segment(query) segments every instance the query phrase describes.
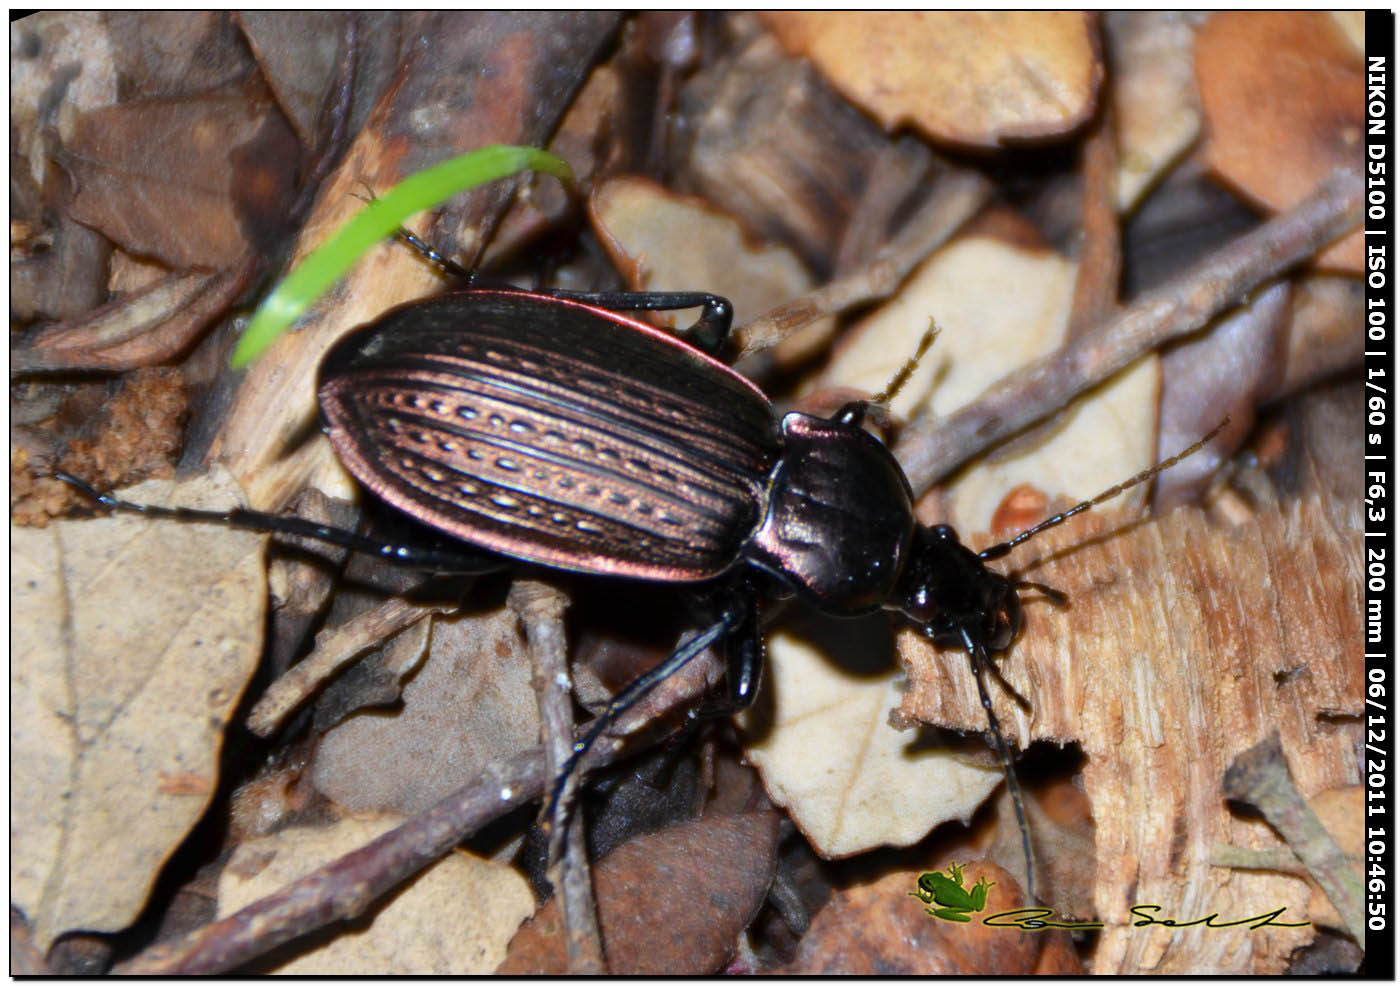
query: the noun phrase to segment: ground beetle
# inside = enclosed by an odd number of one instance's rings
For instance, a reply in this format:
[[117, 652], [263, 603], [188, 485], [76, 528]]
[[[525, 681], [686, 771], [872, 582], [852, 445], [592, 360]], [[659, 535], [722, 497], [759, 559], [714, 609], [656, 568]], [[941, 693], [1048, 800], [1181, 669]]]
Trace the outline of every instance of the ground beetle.
[[[992, 655], [1007, 649], [1021, 625], [1019, 589], [1055, 590], [998, 574], [986, 565], [1033, 535], [1172, 465], [1202, 443], [1002, 543], [974, 553], [948, 525], [925, 526], [916, 521], [911, 485], [888, 449], [862, 427], [867, 414], [907, 378], [911, 361], [882, 396], [847, 404], [829, 419], [792, 411], [778, 419], [761, 390], [714, 357], [732, 321], [729, 301], [706, 293], [591, 294], [474, 288], [398, 307], [334, 345], [322, 364], [318, 393], [326, 430], [343, 464], [366, 488], [408, 515], [463, 542], [461, 550], [394, 545], [300, 520], [240, 510], [221, 513], [143, 506], [92, 493], [109, 508], [309, 536], [416, 566], [454, 571], [484, 571], [517, 559], [567, 571], [713, 586], [714, 621], [617, 696], [579, 742], [556, 783], [555, 796], [595, 739], [642, 694], [714, 643], [726, 644], [728, 710], [749, 705], [758, 687], [762, 653], [757, 606], [763, 594], [796, 594], [827, 613], [847, 616], [889, 609], [937, 644], [961, 647], [971, 660], [992, 743], [1005, 769], [1026, 853], [1029, 898], [1033, 897], [1031, 848], [1020, 793], [984, 680]], [[700, 319], [679, 337], [617, 312], [704, 307]]]

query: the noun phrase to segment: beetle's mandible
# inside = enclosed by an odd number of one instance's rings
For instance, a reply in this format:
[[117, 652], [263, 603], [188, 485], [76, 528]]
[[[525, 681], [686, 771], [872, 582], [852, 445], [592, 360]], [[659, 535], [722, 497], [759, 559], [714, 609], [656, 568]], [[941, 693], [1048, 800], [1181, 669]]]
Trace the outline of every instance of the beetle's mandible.
[[[1021, 625], [1020, 588], [1051, 589], [1007, 578], [985, 564], [1034, 534], [1168, 467], [1201, 444], [1007, 541], [976, 553], [963, 545], [951, 527], [920, 525], [906, 475], [886, 447], [861, 426], [870, 408], [891, 395], [847, 404], [829, 419], [792, 411], [778, 419], [764, 393], [712, 355], [725, 340], [731, 319], [728, 301], [708, 294], [586, 294], [474, 288], [399, 307], [337, 343], [322, 363], [318, 394], [326, 430], [343, 464], [369, 491], [416, 519], [463, 542], [461, 550], [385, 544], [347, 531], [245, 510], [220, 513], [149, 507], [94, 494], [107, 507], [305, 535], [426, 568], [479, 572], [517, 559], [566, 571], [712, 586], [714, 621], [649, 673], [623, 690], [575, 745], [554, 796], [596, 738], [636, 699], [711, 645], [722, 642], [727, 660], [727, 702], [736, 711], [753, 701], [763, 663], [757, 605], [764, 594], [796, 594], [827, 613], [853, 616], [885, 608], [939, 645], [957, 646], [968, 654], [1020, 823], [1028, 873], [1028, 898], [1034, 898], [1030, 840], [1009, 754], [983, 680], [992, 656], [1008, 648]], [[682, 339], [618, 312], [703, 307], [704, 312]]]

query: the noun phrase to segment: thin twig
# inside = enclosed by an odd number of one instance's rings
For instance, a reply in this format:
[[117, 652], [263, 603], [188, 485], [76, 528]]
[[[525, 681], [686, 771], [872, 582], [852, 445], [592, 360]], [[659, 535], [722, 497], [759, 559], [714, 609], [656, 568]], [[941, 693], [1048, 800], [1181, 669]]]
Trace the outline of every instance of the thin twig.
[[1251, 870], [1270, 870], [1302, 877], [1307, 876], [1307, 870], [1299, 861], [1296, 855], [1288, 849], [1266, 849], [1260, 850], [1225, 844], [1217, 844], [1210, 854], [1208, 861], [1211, 866]]
[[1072, 339], [1112, 316], [1117, 310], [1122, 266], [1120, 225], [1116, 202], [1118, 172], [1117, 135], [1111, 103], [1101, 107], [1097, 121], [1082, 147], [1082, 240], [1066, 338]]
[[978, 212], [991, 194], [991, 184], [976, 172], [962, 171], [945, 176], [934, 194], [906, 224], [899, 234], [883, 248], [860, 270], [830, 282], [807, 294], [775, 309], [736, 330], [742, 358], [769, 349], [813, 321], [865, 302], [883, 298], [893, 292], [915, 266], [952, 236], [965, 222]]
[[249, 714], [246, 725], [255, 735], [267, 737], [280, 727], [284, 719], [331, 676], [359, 654], [390, 636], [412, 626], [429, 614], [456, 611], [456, 604], [421, 605], [395, 597], [333, 629], [319, 634], [313, 651], [270, 685]]
[[[571, 691], [563, 619], [569, 597], [546, 583], [530, 580], [516, 580], [507, 600], [522, 624], [528, 642], [534, 669], [534, 684], [539, 704], [548, 777], [554, 778], [571, 755], [574, 734]], [[562, 799], [555, 806], [555, 817], [550, 820], [548, 858], [549, 878], [560, 894], [567, 944], [569, 974], [599, 975], [608, 972], [605, 964], [586, 847], [582, 814], [574, 811], [565, 826], [560, 824], [570, 812]]]
[[[541, 796], [547, 781], [543, 749], [537, 747], [486, 768], [482, 776], [392, 831], [225, 918], [198, 929], [173, 942], [152, 947], [112, 969], [115, 974], [154, 975], [217, 973], [239, 968], [284, 943], [339, 920], [352, 918], [486, 824]], [[617, 760], [628, 746], [626, 737], [706, 693], [722, 664], [711, 650], [667, 679], [624, 715], [613, 733], [599, 737], [580, 768], [591, 769]]]
[[1197, 331], [1222, 312], [1244, 301], [1254, 288], [1303, 261], [1361, 221], [1362, 184], [1355, 170], [1338, 170], [1310, 198], [1212, 254], [1170, 283], [1146, 293], [1093, 331], [999, 381], [975, 401], [942, 420], [926, 412], [909, 423], [895, 449], [916, 494], [920, 494], [974, 456], [1066, 405], [1071, 400], [1165, 342]]
[[[1081, 152], [1081, 239], [1072, 299], [1062, 345], [1094, 332], [1096, 328], [1119, 311], [1119, 295], [1121, 276], [1121, 233], [1116, 204], [1117, 168], [1117, 133], [1112, 121], [1111, 106], [1102, 106], [1093, 129], [1086, 137]], [[1039, 447], [1063, 430], [1066, 421], [1058, 418], [1048, 418], [1012, 438], [998, 451], [999, 455], [1013, 457]]]

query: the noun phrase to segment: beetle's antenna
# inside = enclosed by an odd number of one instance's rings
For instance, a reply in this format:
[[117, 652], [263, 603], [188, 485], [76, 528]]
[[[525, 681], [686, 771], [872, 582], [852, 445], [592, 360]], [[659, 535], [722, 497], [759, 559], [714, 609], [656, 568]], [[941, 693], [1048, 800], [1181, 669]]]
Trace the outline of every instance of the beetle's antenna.
[[992, 705], [985, 683], [985, 671], [990, 662], [984, 649], [974, 642], [966, 629], [959, 627], [971, 663], [981, 702], [987, 716], [993, 746], [999, 756], [1007, 782], [1022, 841], [1026, 870], [1026, 901], [1028, 906], [1034, 906], [1034, 864], [1030, 833], [1025, 813], [1021, 791], [1015, 773], [1009, 750]]
[[395, 232], [395, 237], [419, 253], [426, 261], [435, 266], [443, 273], [462, 282], [469, 287], [476, 279], [475, 272], [448, 258], [405, 227], [401, 226]]
[[1101, 493], [1092, 499], [1081, 502], [1068, 510], [1053, 516], [1003, 542], [989, 547], [979, 552], [978, 557], [984, 561], [1004, 556], [1015, 547], [1039, 533], [1095, 506], [1115, 496], [1132, 487], [1148, 480], [1198, 451], [1225, 428], [1231, 420], [1228, 416], [1191, 446]]
[[931, 347], [939, 332], [936, 322], [930, 318], [929, 327], [922, 336], [914, 354], [909, 358], [881, 392], [870, 399], [871, 404], [887, 406], [908, 381], [918, 364]]

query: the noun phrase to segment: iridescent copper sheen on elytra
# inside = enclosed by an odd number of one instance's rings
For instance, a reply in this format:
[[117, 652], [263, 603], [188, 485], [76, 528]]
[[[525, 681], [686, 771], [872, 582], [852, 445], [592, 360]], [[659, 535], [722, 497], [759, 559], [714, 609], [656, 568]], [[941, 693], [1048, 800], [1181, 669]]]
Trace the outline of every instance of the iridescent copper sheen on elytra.
[[330, 439], [346, 469], [377, 495], [415, 518], [471, 544], [560, 569], [670, 581], [705, 581], [731, 568], [759, 518], [762, 488], [779, 448], [769, 403], [760, 390], [733, 371], [675, 337], [624, 315], [572, 301], [507, 291], [473, 290], [401, 307], [338, 343], [323, 363], [319, 396]]

